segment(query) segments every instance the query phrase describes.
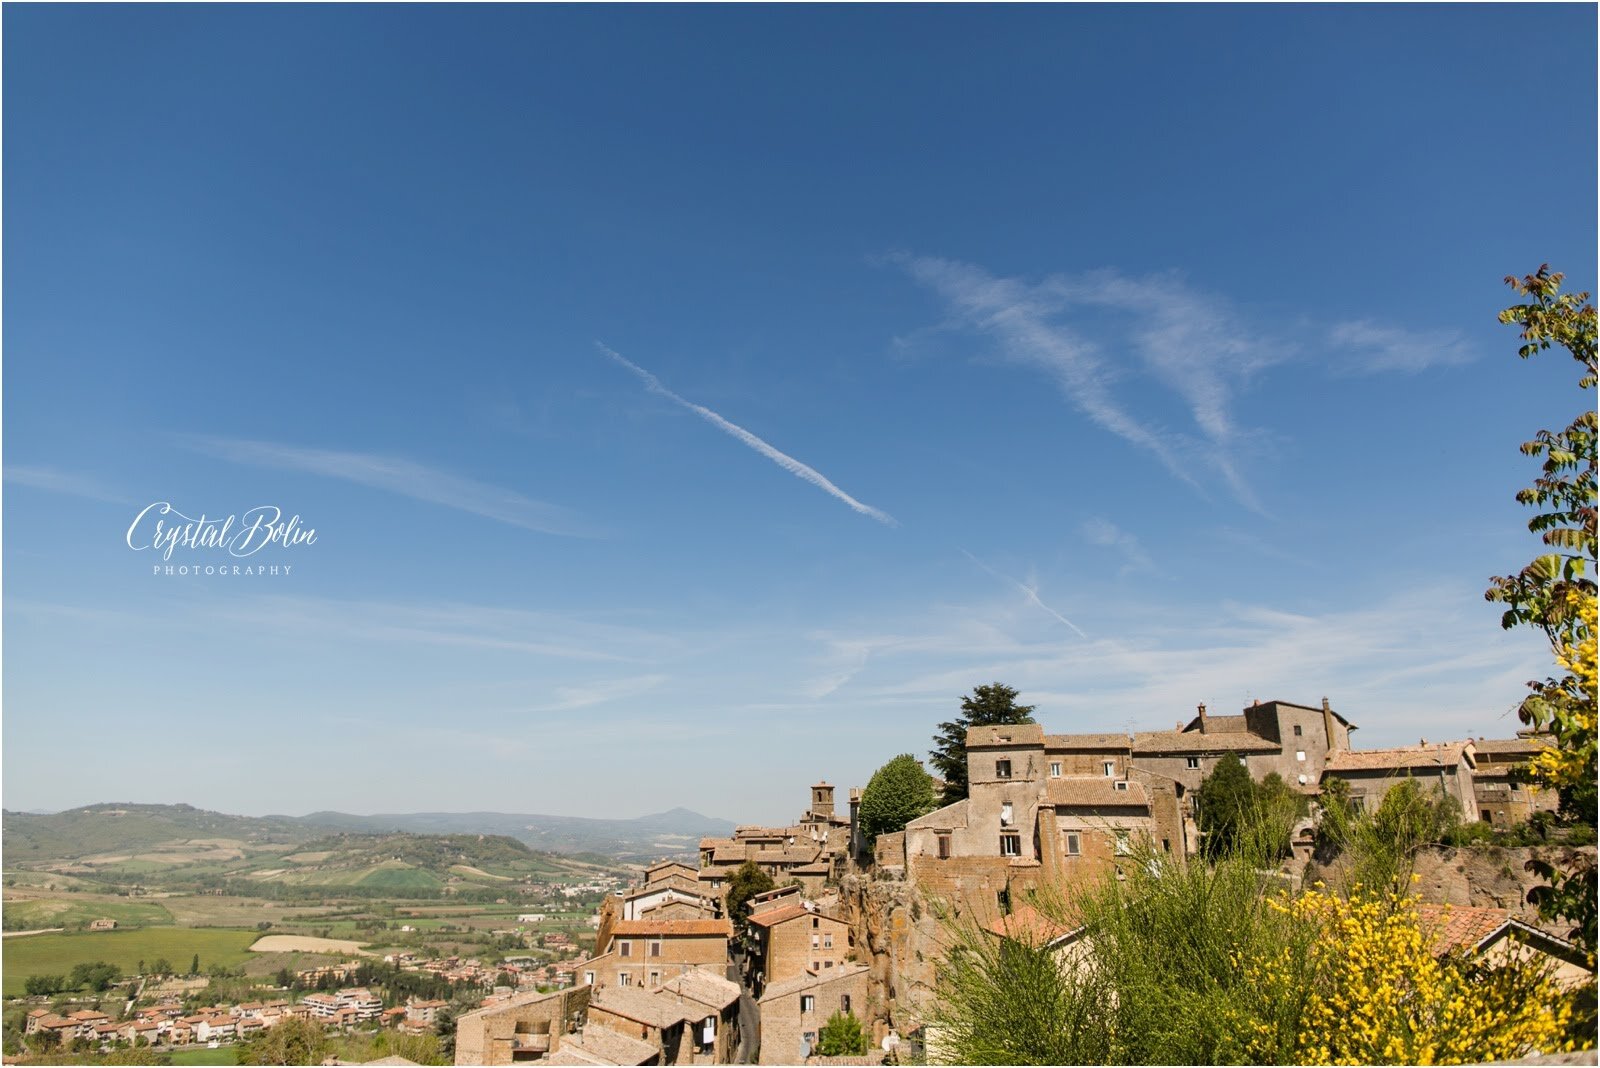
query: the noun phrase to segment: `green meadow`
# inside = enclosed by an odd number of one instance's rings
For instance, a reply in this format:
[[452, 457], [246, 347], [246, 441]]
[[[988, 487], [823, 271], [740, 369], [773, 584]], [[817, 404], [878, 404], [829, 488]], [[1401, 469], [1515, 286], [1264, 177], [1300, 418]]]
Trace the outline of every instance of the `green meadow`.
[[203, 970], [218, 963], [232, 968], [251, 958], [247, 948], [260, 936], [257, 931], [196, 928], [155, 927], [128, 931], [57, 933], [3, 939], [3, 993], [8, 996], [24, 994], [26, 977], [44, 974], [68, 975], [76, 964], [104, 961], [118, 966], [125, 974], [134, 974], [141, 959], [147, 965], [164, 956], [176, 968], [186, 972], [197, 953]]

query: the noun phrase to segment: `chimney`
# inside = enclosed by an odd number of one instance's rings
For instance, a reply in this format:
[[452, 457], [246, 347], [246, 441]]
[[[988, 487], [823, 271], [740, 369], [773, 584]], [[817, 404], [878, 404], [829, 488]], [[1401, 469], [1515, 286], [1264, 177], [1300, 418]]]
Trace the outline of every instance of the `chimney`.
[[1331, 752], [1341, 747], [1337, 743], [1337, 735], [1330, 703], [1325, 695], [1322, 699], [1322, 713], [1324, 724], [1327, 750]]
[[1200, 732], [1203, 734], [1208, 732], [1208, 723], [1205, 703], [1198, 704], [1198, 716], [1200, 727]]

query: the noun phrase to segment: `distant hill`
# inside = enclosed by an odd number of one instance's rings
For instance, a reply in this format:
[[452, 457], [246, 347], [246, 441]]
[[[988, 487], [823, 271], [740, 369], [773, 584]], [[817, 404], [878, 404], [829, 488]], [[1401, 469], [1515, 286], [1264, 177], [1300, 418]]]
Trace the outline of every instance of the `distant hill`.
[[668, 811], [626, 820], [491, 812], [387, 814], [360, 816], [336, 812], [317, 812], [301, 818], [307, 824], [368, 833], [399, 831], [428, 834], [496, 834], [514, 838], [534, 849], [565, 854], [595, 854], [627, 861], [650, 861], [661, 857], [696, 854], [700, 837], [730, 836], [735, 826], [731, 821], [710, 818], [680, 807]]
[[4, 811], [0, 830], [8, 866], [85, 858], [181, 851], [195, 855], [191, 859], [225, 862], [228, 854], [301, 846], [334, 833], [502, 836], [539, 851], [573, 855], [573, 860], [638, 862], [696, 853], [700, 837], [731, 835], [734, 823], [706, 817], [682, 808], [627, 820], [502, 813], [423, 813], [362, 816], [336, 812], [317, 812], [304, 817], [227, 815], [183, 805], [117, 803], [92, 805], [51, 814]]
[[219, 844], [219, 848], [234, 848], [291, 845], [316, 836], [317, 830], [291, 818], [236, 816], [204, 810], [186, 804], [166, 805], [127, 803], [102, 803], [50, 814], [4, 811], [0, 819], [0, 831], [7, 864], [69, 859], [113, 852], [134, 852], [177, 841]]

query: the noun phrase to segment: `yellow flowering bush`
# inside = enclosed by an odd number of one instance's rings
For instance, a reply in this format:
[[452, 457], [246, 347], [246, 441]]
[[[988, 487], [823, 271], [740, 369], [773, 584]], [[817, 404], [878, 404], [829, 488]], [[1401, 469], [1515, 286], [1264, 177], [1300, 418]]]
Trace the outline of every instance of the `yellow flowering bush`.
[[[1514, 959], [1490, 967], [1456, 953], [1434, 956], [1432, 939], [1419, 922], [1416, 897], [1355, 895], [1346, 900], [1317, 888], [1273, 906], [1320, 933], [1305, 960], [1291, 947], [1247, 966], [1249, 982], [1268, 998], [1302, 1002], [1291, 1059], [1300, 1064], [1458, 1064], [1510, 1058], [1560, 1049], [1569, 1008], [1543, 967]], [[1257, 1023], [1262, 1054], [1277, 1045], [1267, 1025]]]

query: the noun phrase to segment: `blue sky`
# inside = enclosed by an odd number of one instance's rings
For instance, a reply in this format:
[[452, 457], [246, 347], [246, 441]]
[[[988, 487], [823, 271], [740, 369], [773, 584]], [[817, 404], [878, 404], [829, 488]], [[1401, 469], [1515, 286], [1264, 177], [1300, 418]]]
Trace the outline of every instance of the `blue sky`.
[[[1333, 700], [1368, 746], [1512, 732], [1523, 681], [1545, 673], [1548, 654], [1532, 635], [1503, 633], [1481, 590], [1536, 549], [1513, 495], [1534, 473], [1516, 445], [1584, 404], [1564, 354], [1519, 362], [1502, 278], [1550, 262], [1590, 289], [1596, 260], [1595, 10], [1585, 5], [888, 7], [7, 6], [4, 13], [4, 805], [50, 809], [103, 800], [182, 801], [234, 812], [494, 810], [625, 816], [681, 805], [743, 821], [792, 818], [817, 778], [855, 786], [895, 753], [919, 752], [974, 684], [1016, 685], [1052, 731], [1169, 727], [1201, 702], [1226, 712], [1256, 699]], [[293, 568], [276, 576], [167, 577], [124, 540], [133, 516], [154, 500], [217, 518], [273, 504], [316, 530], [317, 541], [250, 558]], [[172, 563], [221, 564], [223, 550], [182, 549]]]

